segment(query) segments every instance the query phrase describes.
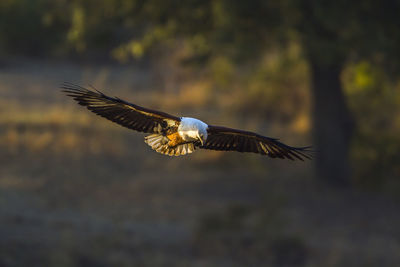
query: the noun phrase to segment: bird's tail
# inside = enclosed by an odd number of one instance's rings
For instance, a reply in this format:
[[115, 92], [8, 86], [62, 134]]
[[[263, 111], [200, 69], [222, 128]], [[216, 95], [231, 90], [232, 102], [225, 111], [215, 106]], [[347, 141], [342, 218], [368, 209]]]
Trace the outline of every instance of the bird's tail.
[[153, 134], [145, 137], [145, 143], [146, 143], [154, 150], [159, 153], [171, 156], [178, 156], [192, 153], [195, 151], [195, 147], [193, 143], [187, 143], [171, 147], [168, 144], [169, 140], [166, 136], [159, 134]]

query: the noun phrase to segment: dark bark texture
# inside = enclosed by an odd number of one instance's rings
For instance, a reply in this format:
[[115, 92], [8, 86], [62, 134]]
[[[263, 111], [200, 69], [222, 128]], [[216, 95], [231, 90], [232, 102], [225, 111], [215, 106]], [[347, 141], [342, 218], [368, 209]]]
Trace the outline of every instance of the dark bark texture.
[[341, 65], [337, 65], [315, 64], [311, 63], [312, 86], [313, 104], [313, 127], [314, 131], [313, 133], [314, 143], [317, 149], [316, 164], [316, 171], [318, 178], [332, 185], [340, 187], [345, 187], [350, 185], [350, 180], [351, 170], [349, 160], [349, 153], [354, 124], [351, 114], [346, 103], [340, 80]]

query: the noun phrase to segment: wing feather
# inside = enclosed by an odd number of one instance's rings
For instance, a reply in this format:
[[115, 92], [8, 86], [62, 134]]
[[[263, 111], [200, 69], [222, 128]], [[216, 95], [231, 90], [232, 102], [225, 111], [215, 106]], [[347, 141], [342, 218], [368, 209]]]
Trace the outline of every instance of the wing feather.
[[96, 114], [127, 128], [141, 132], [165, 134], [168, 129], [179, 126], [180, 118], [160, 111], [153, 110], [136, 105], [128, 102], [116, 97], [110, 97], [102, 93], [96, 89], [92, 90], [70, 83], [64, 83], [61, 87], [66, 94], [76, 100], [80, 104]]
[[247, 152], [259, 153], [257, 154], [267, 155], [272, 158], [277, 158], [294, 160], [296, 159], [300, 160], [311, 159], [313, 155], [313, 151], [308, 147], [292, 147], [278, 141], [278, 139], [267, 137], [252, 132], [218, 126], [214, 126], [208, 125], [208, 135], [206, 143], [200, 148], [215, 150]]

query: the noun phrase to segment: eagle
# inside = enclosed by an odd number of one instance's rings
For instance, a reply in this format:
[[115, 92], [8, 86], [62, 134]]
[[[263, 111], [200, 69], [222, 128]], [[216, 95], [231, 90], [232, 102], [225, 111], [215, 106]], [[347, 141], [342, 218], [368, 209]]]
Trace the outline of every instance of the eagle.
[[200, 120], [195, 118], [174, 116], [167, 113], [143, 107], [137, 105], [126, 101], [117, 97], [111, 97], [104, 94], [93, 87], [90, 89], [71, 83], [63, 83], [61, 87], [63, 92], [94, 113], [127, 128], [137, 131], [150, 134], [145, 137], [145, 142], [155, 151], [162, 154], [172, 156], [177, 156], [189, 154], [199, 148], [204, 149], [224, 151], [251, 152], [275, 158], [296, 160], [312, 159], [312, 151], [310, 146], [304, 147], [292, 147], [280, 142], [278, 139], [268, 137], [252, 132], [220, 126], [209, 125]]

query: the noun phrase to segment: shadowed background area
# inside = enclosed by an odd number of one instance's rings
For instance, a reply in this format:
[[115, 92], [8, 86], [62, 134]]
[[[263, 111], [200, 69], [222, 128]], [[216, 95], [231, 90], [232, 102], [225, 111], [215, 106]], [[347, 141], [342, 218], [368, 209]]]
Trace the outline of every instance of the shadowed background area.
[[[396, 266], [400, 264], [399, 196], [400, 188], [400, 103], [399, 54], [400, 40], [399, 1], [363, 1], [362, 5], [341, 1], [323, 4], [318, 1], [207, 1], [116, 0], [96, 1], [5, 0], [0, 2], [0, 228], [0, 266]], [[116, 96], [136, 104], [181, 116], [196, 117], [208, 123], [254, 131], [294, 146], [313, 145], [318, 152], [314, 160], [305, 162], [274, 159], [253, 154], [197, 150], [194, 154], [181, 157], [168, 157], [154, 152], [144, 142], [144, 135], [121, 127], [91, 113], [63, 94], [59, 87], [64, 82], [91, 85], [111, 96]]]

